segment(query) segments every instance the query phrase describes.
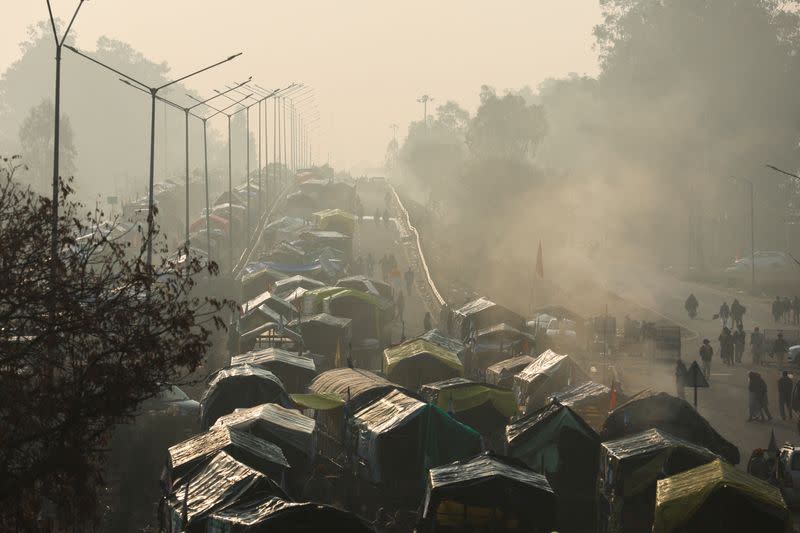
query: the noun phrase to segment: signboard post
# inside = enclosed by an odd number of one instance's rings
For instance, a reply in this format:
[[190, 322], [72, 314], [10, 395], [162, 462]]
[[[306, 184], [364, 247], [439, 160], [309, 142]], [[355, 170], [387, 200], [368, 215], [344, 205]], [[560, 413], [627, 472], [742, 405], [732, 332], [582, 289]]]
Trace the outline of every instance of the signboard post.
[[688, 370], [685, 379], [685, 385], [694, 388], [694, 406], [697, 410], [697, 388], [709, 388], [710, 386], [697, 361], [694, 361]]

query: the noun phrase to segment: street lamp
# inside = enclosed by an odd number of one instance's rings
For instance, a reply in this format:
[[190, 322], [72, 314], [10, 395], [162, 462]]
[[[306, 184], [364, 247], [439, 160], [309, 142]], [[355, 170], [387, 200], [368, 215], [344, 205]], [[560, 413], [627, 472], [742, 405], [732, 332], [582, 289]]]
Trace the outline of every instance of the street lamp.
[[424, 108], [423, 123], [427, 128], [427, 102], [435, 100], [428, 95], [426, 94], [418, 98], [416, 102], [423, 103]]
[[754, 183], [749, 179], [732, 176], [728, 178], [734, 181], [744, 182], [749, 185], [750, 193], [750, 219], [751, 253], [751, 290], [753, 294], [756, 294], [755, 268], [756, 269], [755, 263], [754, 248]]
[[60, 94], [62, 49], [71, 28], [85, 0], [80, 0], [78, 5], [63, 35], [59, 39], [54, 17], [51, 6], [50, 0], [47, 0], [48, 11], [56, 47], [55, 102], [53, 161], [52, 198], [52, 212], [51, 229], [52, 233], [51, 250], [51, 265], [53, 280], [57, 276], [58, 236], [58, 220], [59, 190], [60, 178], [59, 174], [60, 136]]
[[152, 241], [154, 210], [154, 183], [155, 109], [157, 93], [163, 89], [228, 62], [240, 56], [241, 52], [230, 56], [225, 59], [184, 76], [155, 87], [149, 86], [142, 82], [79, 51], [75, 47], [64, 45], [70, 50], [78, 55], [111, 71], [136, 84], [151, 94], [150, 143], [148, 209], [147, 261], [147, 266], [152, 266]]

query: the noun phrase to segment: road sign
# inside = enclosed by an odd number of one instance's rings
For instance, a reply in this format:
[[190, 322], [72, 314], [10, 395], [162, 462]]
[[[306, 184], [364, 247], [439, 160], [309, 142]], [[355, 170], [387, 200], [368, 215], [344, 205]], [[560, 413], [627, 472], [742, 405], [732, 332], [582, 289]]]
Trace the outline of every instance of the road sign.
[[708, 388], [710, 387], [709, 383], [700, 367], [696, 361], [694, 361], [687, 371], [684, 384], [694, 388], [694, 406], [697, 410], [697, 388]]

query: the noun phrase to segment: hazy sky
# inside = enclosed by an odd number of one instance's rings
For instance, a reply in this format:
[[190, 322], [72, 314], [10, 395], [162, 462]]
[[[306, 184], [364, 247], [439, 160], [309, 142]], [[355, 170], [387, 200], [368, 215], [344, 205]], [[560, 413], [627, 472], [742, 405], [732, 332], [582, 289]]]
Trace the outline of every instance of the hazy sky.
[[[188, 84], [205, 93], [228, 82], [251, 75], [261, 86], [280, 86], [299, 80], [315, 88], [322, 119], [314, 135], [319, 156], [324, 162], [329, 152], [334, 165], [342, 169], [382, 163], [386, 144], [391, 136], [390, 124], [397, 123], [403, 136], [410, 120], [420, 120], [423, 106], [415, 101], [424, 92], [434, 97], [433, 107], [451, 98], [474, 111], [480, 86], [487, 83], [501, 90], [537, 84], [545, 78], [562, 76], [571, 72], [594, 74], [597, 68], [590, 30], [601, 19], [597, 0], [452, 0], [391, 2], [359, 0], [307, 0], [300, 2], [153, 0], [87, 0], [75, 25], [78, 47], [91, 50], [101, 34], [127, 42], [150, 59], [169, 63], [177, 77], [239, 51], [246, 53], [235, 62], [196, 78]], [[0, 40], [0, 71], [4, 71], [20, 54], [17, 44], [25, 39], [27, 26], [47, 17], [45, 0], [8, 0]], [[67, 20], [78, 0], [51, 0], [55, 15]]]

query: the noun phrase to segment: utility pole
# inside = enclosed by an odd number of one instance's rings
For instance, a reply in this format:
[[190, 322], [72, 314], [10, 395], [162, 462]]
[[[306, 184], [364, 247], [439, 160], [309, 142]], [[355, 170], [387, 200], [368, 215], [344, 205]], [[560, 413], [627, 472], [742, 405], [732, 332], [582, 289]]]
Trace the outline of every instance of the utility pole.
[[435, 100], [426, 94], [425, 94], [417, 99], [417, 102], [423, 103], [424, 114], [423, 115], [423, 123], [427, 129], [427, 102]]
[[399, 126], [395, 123], [389, 125], [393, 132], [393, 139], [396, 144], [397, 142], [397, 132], [399, 128]]

